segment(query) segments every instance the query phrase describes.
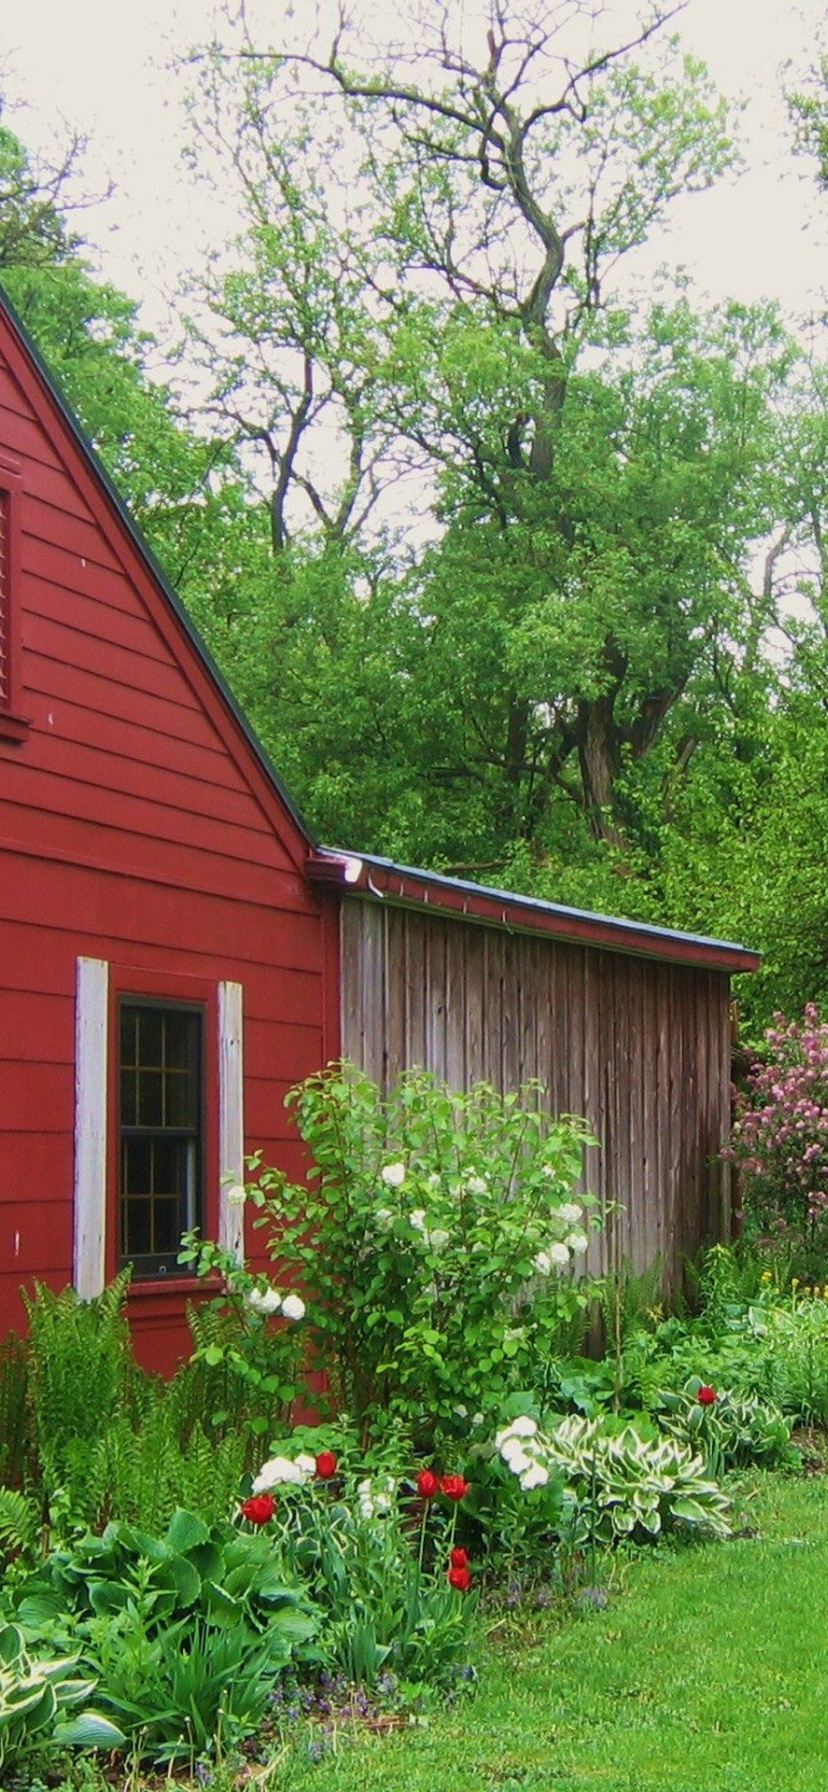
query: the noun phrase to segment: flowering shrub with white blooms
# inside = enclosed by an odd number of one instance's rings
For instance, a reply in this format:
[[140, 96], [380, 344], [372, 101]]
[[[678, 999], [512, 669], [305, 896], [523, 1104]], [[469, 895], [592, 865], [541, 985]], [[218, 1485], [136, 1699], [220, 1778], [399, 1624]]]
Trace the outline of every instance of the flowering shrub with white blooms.
[[[302, 1287], [313, 1355], [327, 1366], [334, 1400], [365, 1432], [382, 1412], [411, 1426], [426, 1448], [445, 1431], [457, 1436], [458, 1389], [469, 1409], [493, 1413], [509, 1393], [530, 1386], [550, 1357], [580, 1344], [590, 1287], [583, 1268], [591, 1230], [599, 1223], [591, 1196], [577, 1194], [589, 1132], [577, 1118], [554, 1119], [542, 1106], [542, 1090], [534, 1084], [504, 1097], [483, 1083], [461, 1094], [419, 1072], [407, 1073], [388, 1097], [352, 1067], [341, 1064], [311, 1078], [288, 1097], [314, 1162], [309, 1185], [290, 1184], [284, 1174], [252, 1164], [257, 1174], [247, 1193], [270, 1232], [268, 1247], [287, 1280]], [[282, 1296], [280, 1319], [294, 1318], [299, 1296]]]

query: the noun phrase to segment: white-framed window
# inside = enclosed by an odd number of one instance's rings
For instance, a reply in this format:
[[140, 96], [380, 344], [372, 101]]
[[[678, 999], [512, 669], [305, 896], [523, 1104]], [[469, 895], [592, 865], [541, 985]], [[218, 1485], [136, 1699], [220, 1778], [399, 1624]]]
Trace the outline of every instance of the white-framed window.
[[179, 1233], [194, 1223], [240, 1258], [243, 1253], [243, 1209], [226, 1199], [229, 1188], [244, 1178], [243, 1067], [243, 989], [230, 980], [210, 986], [189, 978], [154, 977], [96, 959], [79, 958], [76, 967], [76, 1036], [74, 1284], [84, 1299], [95, 1296], [121, 1262], [133, 1261], [136, 1278], [158, 1285], [186, 1274], [176, 1262]]

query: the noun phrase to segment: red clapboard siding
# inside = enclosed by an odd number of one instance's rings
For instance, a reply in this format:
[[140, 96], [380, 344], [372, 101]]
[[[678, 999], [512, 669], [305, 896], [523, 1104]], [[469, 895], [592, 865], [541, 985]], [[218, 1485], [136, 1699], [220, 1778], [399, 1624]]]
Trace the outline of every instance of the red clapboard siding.
[[121, 717], [154, 730], [174, 743], [178, 738], [197, 743], [215, 751], [216, 736], [209, 720], [198, 708], [166, 702], [156, 696], [154, 691], [114, 685], [94, 664], [82, 667], [68, 666], [58, 659], [32, 656], [28, 661], [24, 652], [24, 683], [32, 690], [50, 699], [65, 699], [86, 707], [92, 719], [99, 713], [112, 717]]
[[[10, 857], [2, 901], [3, 913], [12, 921], [68, 932], [72, 941], [84, 942], [87, 955], [96, 937], [108, 944], [137, 941], [182, 954], [181, 909], [177, 891], [138, 877], [133, 879], [76, 864], [49, 863], [46, 848], [42, 859], [19, 852]], [[223, 962], [267, 961], [275, 967], [320, 973], [320, 924], [297, 880], [288, 888], [268, 879], [270, 891], [277, 887], [276, 900], [255, 904], [240, 877], [232, 902], [215, 892], [187, 892], [188, 957], [205, 954]], [[296, 913], [288, 911], [288, 903], [294, 893], [306, 900]]]
[[[53, 592], [53, 609], [59, 610], [63, 598], [71, 601], [76, 594], [119, 611], [137, 613], [136, 594], [123, 568], [108, 569], [70, 552], [57, 540], [44, 541], [30, 535], [24, 535], [21, 548], [22, 568], [27, 578], [40, 581]], [[35, 599], [32, 606], [39, 609], [43, 606]]]
[[[245, 1029], [245, 1044], [253, 1062], [267, 1065], [269, 1075], [283, 1081], [294, 1082], [310, 1074], [319, 1067], [319, 1051], [318, 1028], [311, 1022], [302, 1023], [284, 1016], [284, 1020], [248, 1020]], [[308, 1009], [306, 1004], [302, 1011], [307, 1017]]]
[[[122, 716], [108, 716], [98, 712], [91, 718], [89, 710], [63, 698], [60, 710], [60, 734], [62, 739], [87, 745], [91, 743], [101, 752], [144, 765], [170, 767], [171, 754], [166, 738], [153, 729], [126, 721]], [[178, 774], [205, 784], [211, 789], [238, 790], [238, 775], [216, 741], [210, 746], [191, 743], [178, 736], [175, 743], [175, 768]]]
[[73, 1157], [72, 1140], [67, 1136], [60, 1140], [43, 1133], [38, 1126], [31, 1131], [8, 1134], [3, 1139], [2, 1162], [0, 1166], [0, 1203], [22, 1201], [32, 1208], [31, 1189], [50, 1190], [54, 1201], [66, 1201], [71, 1198], [73, 1178]]
[[[114, 821], [108, 826], [90, 802], [85, 813], [65, 817], [45, 803], [44, 779], [37, 780], [28, 803], [9, 804], [5, 814], [0, 804], [0, 828], [18, 847], [53, 845], [53, 856], [97, 862], [103, 872], [116, 863], [127, 875], [145, 876], [185, 890], [201, 890], [209, 885], [218, 892], [231, 896], [244, 893], [252, 900], [264, 903], [279, 900], [274, 878], [279, 868], [245, 862], [250, 840], [228, 841], [226, 834], [210, 850], [202, 843], [177, 844], [172, 817], [165, 820], [161, 809], [156, 827], [150, 824], [130, 833], [124, 802], [120, 799], [123, 825], [118, 829], [114, 824], [116, 802], [107, 804]], [[67, 780], [64, 795], [81, 809], [81, 791]], [[54, 779], [52, 793], [57, 804], [64, 793], [64, 780]]]
[[[24, 419], [29, 423], [36, 423], [36, 414], [25, 399], [17, 379], [11, 377], [7, 362], [3, 359], [0, 363], [0, 413], [3, 417], [3, 440], [11, 447], [16, 448], [17, 442], [16, 431], [18, 418]], [[42, 428], [38, 425], [41, 434]]]
[[200, 708], [195, 693], [177, 665], [161, 654], [148, 658], [128, 647], [115, 644], [93, 631], [85, 633], [62, 620], [44, 619], [28, 610], [27, 649], [29, 653], [77, 669], [80, 677], [90, 671], [118, 688], [141, 693], [148, 692], [165, 703], [174, 704], [187, 710]]
[[74, 1011], [72, 1002], [65, 997], [30, 991], [25, 1007], [21, 1004], [18, 991], [0, 989], [0, 1066], [16, 1059], [24, 1063], [33, 1062], [74, 1063]]
[[13, 1063], [2, 1064], [0, 1075], [0, 1133], [29, 1132], [36, 1126], [44, 1133], [58, 1133], [71, 1134], [74, 1122], [74, 1080], [72, 1067], [58, 1063]]
[[[44, 769], [64, 776], [69, 775], [92, 790], [99, 790], [105, 778], [110, 792], [152, 801], [167, 809], [229, 823], [269, 839], [270, 835], [260, 808], [250, 793], [233, 786], [217, 785], [193, 774], [184, 774], [161, 763], [150, 763], [73, 740], [70, 748], [64, 731], [61, 740], [52, 735], [38, 742], [38, 757]], [[251, 852], [257, 850], [252, 840], [247, 848]]]
[[58, 537], [68, 551], [91, 561], [99, 567], [106, 567], [116, 573], [120, 570], [119, 563], [106, 538], [90, 517], [56, 512], [54, 507], [39, 500], [32, 494], [27, 494], [25, 533], [47, 543]]
[[70, 1203], [64, 1199], [47, 1202], [20, 1202], [0, 1203], [0, 1264], [9, 1265], [22, 1278], [34, 1274], [39, 1276], [46, 1271], [62, 1271], [64, 1278], [71, 1272], [72, 1250], [72, 1216]]
[[[106, 644], [126, 658], [108, 668], [114, 677], [139, 689], [145, 688], [155, 675], [152, 668], [176, 673], [181, 690], [177, 695], [189, 707], [196, 707], [191, 690], [179, 669], [168, 667], [169, 656], [147, 616], [134, 613], [134, 608], [119, 608], [76, 590], [63, 592], [57, 602], [54, 590], [42, 578], [30, 577], [28, 581], [29, 651], [43, 652], [46, 657], [78, 659], [87, 657], [76, 652], [65, 631], [71, 630], [97, 644]], [[106, 674], [107, 668], [98, 661], [98, 669]], [[160, 687], [155, 694], [164, 694]]]

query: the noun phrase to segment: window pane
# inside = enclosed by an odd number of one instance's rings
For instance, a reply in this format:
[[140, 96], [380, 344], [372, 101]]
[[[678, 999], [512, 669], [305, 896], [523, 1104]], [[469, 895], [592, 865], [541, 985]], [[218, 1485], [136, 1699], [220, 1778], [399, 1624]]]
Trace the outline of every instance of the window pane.
[[121, 1111], [121, 1121], [123, 1125], [134, 1126], [137, 1122], [137, 1077], [135, 1071], [129, 1067], [121, 1070], [120, 1087]]
[[134, 1137], [122, 1140], [122, 1193], [129, 1196], [150, 1194], [152, 1190], [152, 1144], [148, 1139]]
[[182, 1162], [185, 1141], [157, 1138], [153, 1144], [153, 1179], [152, 1192], [156, 1195], [178, 1194], [182, 1191], [184, 1179], [182, 1175]]
[[165, 1078], [165, 1122], [167, 1126], [173, 1127], [194, 1128], [197, 1123], [197, 1089], [196, 1078], [187, 1071], [170, 1071]]
[[138, 1020], [139, 1050], [139, 1060], [143, 1066], [161, 1068], [163, 1064], [163, 1042], [165, 1017], [157, 1010], [149, 1008], [137, 1008], [136, 1013]]
[[202, 1184], [203, 1162], [201, 1081], [203, 1016], [197, 1009], [134, 1001], [121, 1003], [119, 1038], [121, 1055], [119, 1068], [121, 1148], [120, 1154], [121, 1258], [134, 1261], [136, 1274], [150, 1276], [177, 1269], [176, 1256], [182, 1231], [203, 1222]]
[[165, 1063], [168, 1069], [184, 1070], [188, 1071], [194, 1068], [194, 1048], [197, 1037], [199, 1016], [190, 1012], [169, 1012], [165, 1017], [165, 1032], [166, 1036]]
[[181, 1232], [178, 1204], [176, 1200], [160, 1200], [153, 1203], [154, 1232], [152, 1249], [156, 1254], [171, 1254], [178, 1250]]
[[160, 1127], [164, 1121], [163, 1108], [163, 1073], [159, 1070], [148, 1070], [141, 1068], [137, 1074], [137, 1107], [136, 1124], [142, 1127]]
[[123, 1256], [128, 1259], [147, 1255], [151, 1248], [152, 1224], [152, 1204], [149, 1199], [141, 1200], [130, 1199], [124, 1203], [123, 1213], [124, 1217]]

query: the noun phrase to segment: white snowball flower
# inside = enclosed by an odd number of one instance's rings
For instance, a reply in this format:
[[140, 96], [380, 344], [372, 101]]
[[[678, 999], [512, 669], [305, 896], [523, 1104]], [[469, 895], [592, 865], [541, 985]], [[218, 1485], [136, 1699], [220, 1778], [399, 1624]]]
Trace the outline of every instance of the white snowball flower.
[[565, 1242], [567, 1246], [574, 1256], [580, 1256], [585, 1254], [588, 1249], [589, 1241], [587, 1235], [583, 1231], [577, 1230], [567, 1235]]
[[409, 1222], [413, 1229], [421, 1232], [425, 1230], [425, 1209], [417, 1209], [411, 1211], [408, 1216]]
[[290, 1294], [283, 1298], [281, 1309], [283, 1316], [289, 1320], [295, 1322], [302, 1320], [305, 1315], [306, 1309], [305, 1303], [298, 1295]]
[[583, 1213], [583, 1209], [579, 1203], [562, 1203], [557, 1210], [559, 1216], [563, 1222], [570, 1225], [574, 1225], [581, 1220]]
[[551, 1257], [546, 1250], [540, 1250], [535, 1256], [532, 1261], [533, 1267], [537, 1274], [544, 1277], [549, 1277], [553, 1266]]
[[385, 1232], [389, 1231], [393, 1225], [395, 1215], [392, 1210], [385, 1207], [376, 1210], [375, 1216], [375, 1222], [379, 1230]]
[[532, 1458], [521, 1448], [519, 1440], [513, 1439], [510, 1444], [504, 1445], [499, 1453], [513, 1474], [521, 1476], [533, 1466]]
[[225, 1195], [225, 1203], [229, 1206], [235, 1208], [243, 1207], [247, 1199], [245, 1187], [240, 1184], [233, 1184], [227, 1188]]
[[473, 1175], [466, 1179], [466, 1187], [469, 1193], [478, 1197], [483, 1197], [488, 1191], [488, 1184], [484, 1179], [476, 1175]]
[[539, 1463], [533, 1461], [520, 1475], [520, 1486], [525, 1491], [547, 1484], [549, 1479], [548, 1470]]
[[381, 1178], [387, 1186], [397, 1188], [401, 1186], [405, 1179], [406, 1172], [404, 1163], [396, 1162], [383, 1167], [381, 1171]]
[[265, 1462], [252, 1484], [252, 1493], [257, 1494], [269, 1491], [275, 1486], [282, 1484], [303, 1485], [306, 1477], [296, 1463], [287, 1457], [278, 1456]]
[[279, 1312], [282, 1305], [282, 1298], [277, 1289], [270, 1286], [263, 1290], [256, 1287], [250, 1289], [245, 1298], [245, 1305], [252, 1311], [265, 1316]]
[[316, 1469], [316, 1458], [307, 1453], [300, 1452], [294, 1460], [296, 1468], [300, 1469], [303, 1476], [309, 1479], [315, 1475]]
[[570, 1261], [570, 1254], [567, 1244], [556, 1242], [550, 1245], [548, 1253], [552, 1264], [557, 1268], [561, 1269], [567, 1266]]
[[538, 1430], [537, 1422], [530, 1415], [519, 1415], [510, 1424], [508, 1431], [511, 1435], [519, 1437], [534, 1437]]
[[448, 1231], [440, 1228], [436, 1228], [428, 1234], [428, 1240], [430, 1247], [436, 1251], [440, 1251], [449, 1243], [450, 1235]]

